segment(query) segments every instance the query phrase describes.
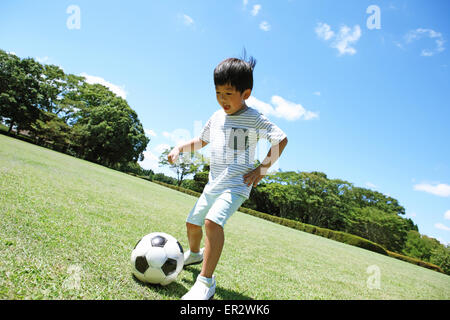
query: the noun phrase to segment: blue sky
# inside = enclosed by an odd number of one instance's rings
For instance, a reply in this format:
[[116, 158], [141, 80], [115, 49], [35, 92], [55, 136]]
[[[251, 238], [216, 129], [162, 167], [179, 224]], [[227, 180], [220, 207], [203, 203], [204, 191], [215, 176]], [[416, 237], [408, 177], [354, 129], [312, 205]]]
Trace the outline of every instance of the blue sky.
[[[146, 151], [143, 167], [173, 175], [168, 169], [158, 167], [157, 159], [164, 148], [195, 136], [208, 119], [219, 107], [216, 101], [212, 74], [216, 65], [225, 58], [239, 56], [244, 48], [258, 60], [254, 74], [255, 85], [248, 104], [262, 111], [287, 134], [290, 142], [275, 167], [287, 171], [323, 171], [331, 178], [340, 178], [359, 186], [373, 189], [396, 198], [419, 227], [420, 232], [446, 243], [450, 243], [450, 164], [449, 131], [450, 107], [449, 72], [450, 1], [411, 1], [345, 0], [216, 1], [205, 0], [189, 1], [112, 1], [52, 0], [29, 1], [1, 0], [0, 5], [0, 48], [22, 57], [33, 57], [46, 64], [57, 64], [67, 73], [84, 75], [89, 81], [103, 83], [125, 98], [138, 115], [151, 140]], [[263, 159], [268, 149], [267, 143], [258, 146], [259, 159]], [[376, 10], [367, 11], [372, 4]]]

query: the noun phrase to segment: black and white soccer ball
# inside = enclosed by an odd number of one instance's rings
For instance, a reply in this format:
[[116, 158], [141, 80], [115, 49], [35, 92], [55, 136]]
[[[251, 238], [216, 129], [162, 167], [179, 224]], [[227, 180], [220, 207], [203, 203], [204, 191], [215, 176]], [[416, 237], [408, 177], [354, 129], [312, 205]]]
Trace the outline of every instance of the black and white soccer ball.
[[183, 268], [184, 262], [184, 255], [182, 246], [174, 237], [168, 234], [160, 232], [156, 232], [145, 235], [136, 245], [131, 254], [131, 258], [132, 272], [136, 278], [145, 283], [159, 284], [164, 286], [174, 281]]

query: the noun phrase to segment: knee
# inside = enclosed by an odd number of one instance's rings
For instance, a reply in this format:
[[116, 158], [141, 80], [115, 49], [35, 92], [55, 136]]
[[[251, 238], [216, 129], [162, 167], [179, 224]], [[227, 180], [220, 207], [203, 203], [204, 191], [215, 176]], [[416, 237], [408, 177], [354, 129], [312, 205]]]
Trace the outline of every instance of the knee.
[[193, 232], [198, 231], [196, 232], [201, 231], [202, 227], [197, 225], [192, 224], [188, 222], [186, 222], [186, 227], [188, 231], [192, 231]]
[[205, 222], [205, 229], [209, 231], [221, 230], [224, 228], [218, 224], [210, 220], [206, 219]]

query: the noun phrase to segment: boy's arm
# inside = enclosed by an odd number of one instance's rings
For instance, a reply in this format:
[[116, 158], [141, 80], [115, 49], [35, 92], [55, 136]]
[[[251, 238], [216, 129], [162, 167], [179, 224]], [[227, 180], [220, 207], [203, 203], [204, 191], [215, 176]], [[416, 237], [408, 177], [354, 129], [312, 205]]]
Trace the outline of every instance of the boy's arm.
[[287, 144], [288, 140], [286, 137], [277, 144], [272, 146], [263, 162], [255, 169], [243, 176], [244, 177], [244, 181], [249, 187], [252, 183], [255, 187], [267, 173], [270, 166], [274, 164], [278, 160]]
[[202, 140], [198, 137], [197, 137], [188, 142], [179, 145], [172, 149], [172, 150], [168, 155], [168, 159], [169, 163], [173, 164], [177, 159], [180, 153], [185, 152], [193, 152], [198, 150], [202, 148], [208, 144], [208, 143]]

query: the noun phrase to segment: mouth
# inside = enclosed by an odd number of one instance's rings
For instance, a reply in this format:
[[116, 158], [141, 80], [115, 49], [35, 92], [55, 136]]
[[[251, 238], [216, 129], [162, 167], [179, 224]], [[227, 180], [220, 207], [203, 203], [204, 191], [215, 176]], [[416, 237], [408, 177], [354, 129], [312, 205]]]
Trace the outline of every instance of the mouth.
[[230, 108], [230, 106], [229, 105], [225, 105], [223, 106], [224, 110], [228, 111]]

